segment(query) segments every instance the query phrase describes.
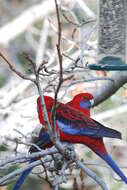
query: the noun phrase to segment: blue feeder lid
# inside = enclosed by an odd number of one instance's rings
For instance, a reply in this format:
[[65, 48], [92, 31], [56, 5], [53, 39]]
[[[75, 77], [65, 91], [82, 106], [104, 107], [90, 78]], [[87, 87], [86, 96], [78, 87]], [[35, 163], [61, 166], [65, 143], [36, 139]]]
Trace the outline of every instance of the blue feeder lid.
[[121, 58], [117, 57], [109, 56], [107, 56], [103, 58], [96, 64], [89, 64], [88, 67], [92, 70], [97, 70], [112, 71], [118, 71], [127, 70], [127, 64], [124, 63]]

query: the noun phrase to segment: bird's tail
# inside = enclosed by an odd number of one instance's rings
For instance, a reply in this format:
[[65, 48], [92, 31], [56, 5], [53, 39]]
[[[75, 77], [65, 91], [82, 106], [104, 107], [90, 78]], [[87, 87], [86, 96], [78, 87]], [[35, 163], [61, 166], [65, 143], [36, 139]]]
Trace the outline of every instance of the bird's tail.
[[113, 162], [113, 160], [110, 156], [109, 154], [103, 154], [102, 152], [98, 152], [98, 155], [104, 160], [109, 164], [107, 165], [111, 165], [110, 166], [115, 172], [115, 174], [116, 172], [118, 176], [127, 184], [127, 178], [120, 169], [115, 162], [114, 160]]
[[[33, 168], [29, 168], [27, 169], [21, 174], [16, 183], [13, 189], [14, 190], [19, 190], [22, 185], [24, 182], [27, 176], [29, 175]], [[35, 160], [32, 159], [32, 161], [31, 159], [29, 163], [31, 163]]]
[[97, 133], [96, 136], [97, 138], [101, 138], [106, 137], [111, 138], [122, 139], [121, 134], [120, 132], [114, 129], [109, 128], [104, 126], [98, 122], [94, 120], [94, 122], [97, 124], [95, 125], [100, 127], [100, 128]]

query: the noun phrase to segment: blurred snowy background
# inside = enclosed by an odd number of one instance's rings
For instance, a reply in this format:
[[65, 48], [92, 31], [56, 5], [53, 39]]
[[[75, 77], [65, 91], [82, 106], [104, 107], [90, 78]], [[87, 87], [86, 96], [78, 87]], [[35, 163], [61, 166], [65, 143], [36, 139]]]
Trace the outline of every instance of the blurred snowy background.
[[[29, 69], [28, 64], [23, 55], [23, 52], [28, 53], [38, 66], [43, 59], [48, 61], [48, 68], [58, 71], [56, 48], [57, 38], [57, 23], [55, 9], [53, 0], [0, 0], [0, 50], [13, 64], [16, 68], [27, 75], [33, 75]], [[70, 68], [70, 74], [72, 71], [73, 77], [70, 83], [66, 83], [60, 92], [61, 101], [66, 102], [71, 99], [75, 95], [79, 93], [88, 91], [94, 94], [103, 83], [104, 81], [96, 80], [90, 81], [90, 79], [101, 77], [111, 77], [111, 72], [91, 71], [77, 67], [74, 71], [72, 68], [77, 60], [77, 64], [81, 64], [79, 59], [84, 54], [83, 63], [84, 68], [87, 62], [95, 63], [97, 54], [97, 29], [96, 25], [97, 13], [97, 0], [62, 0], [64, 1], [59, 1], [61, 9], [62, 29], [62, 42], [63, 62], [63, 67], [65, 70]], [[0, 160], [3, 160], [10, 156], [14, 155], [15, 151], [15, 143], [11, 139], [17, 138], [31, 142], [31, 135], [35, 136], [38, 132], [40, 128], [38, 118], [37, 120], [36, 99], [38, 95], [36, 87], [29, 81], [23, 80], [10, 71], [8, 67], [1, 57], [0, 60]], [[117, 92], [117, 93], [100, 105], [92, 109], [92, 117], [108, 126], [118, 130], [122, 132], [123, 140], [105, 140], [107, 148], [120, 167], [123, 167], [123, 171], [127, 174], [127, 148], [126, 144], [127, 136], [126, 118], [127, 110], [127, 92], [126, 85]], [[125, 190], [125, 185], [121, 182], [114, 180], [119, 178], [110, 170], [105, 167], [105, 163], [87, 148], [81, 145], [76, 145], [77, 154], [81, 157], [88, 166], [104, 179], [110, 190]], [[68, 183], [61, 186], [61, 189], [72, 190], [95, 190], [100, 188], [88, 177], [80, 172], [73, 171], [73, 177], [70, 178]], [[28, 189], [48, 190], [50, 188], [44, 180], [40, 180], [33, 175], [33, 176], [29, 178], [21, 189]], [[42, 87], [47, 87], [47, 81], [55, 79], [50, 75], [42, 78]], [[23, 145], [18, 145], [17, 151], [22, 152], [27, 152], [28, 148]], [[47, 88], [46, 89], [46, 94], [53, 96], [52, 88]], [[11, 190], [12, 186], [10, 185], [6, 187], [0, 187], [0, 190]]]

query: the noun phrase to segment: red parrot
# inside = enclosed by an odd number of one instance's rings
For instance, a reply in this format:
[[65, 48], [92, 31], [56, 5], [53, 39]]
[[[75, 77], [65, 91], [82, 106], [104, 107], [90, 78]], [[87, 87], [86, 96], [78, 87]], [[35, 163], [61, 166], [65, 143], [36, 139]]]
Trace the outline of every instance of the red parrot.
[[[92, 119], [88, 117], [84, 116], [86, 121], [86, 124], [84, 121], [80, 122], [84, 124], [82, 128], [79, 124], [79, 129], [80, 127], [84, 130], [85, 130], [89, 133], [85, 135], [85, 131], [83, 135], [78, 131], [77, 134], [68, 134], [65, 129], [65, 133], [64, 130], [60, 130], [60, 136], [60, 140], [64, 142], [77, 143], [85, 144], [86, 145], [107, 162], [112, 168], [121, 178], [126, 183], [127, 183], [127, 179], [116, 164], [107, 153], [103, 141], [103, 137], [121, 138], [121, 134], [115, 130], [109, 129], [103, 126], [97, 122], [93, 120], [92, 122], [96, 122], [94, 124], [94, 126], [91, 122]], [[72, 101], [71, 101], [66, 104], [65, 113], [67, 116], [71, 115], [70, 120], [69, 118], [70, 122], [67, 121], [67, 126], [65, 121], [66, 128], [73, 128], [73, 124], [74, 116], [72, 109], [68, 115], [68, 112], [66, 112], [66, 109], [70, 109], [66, 107], [71, 107], [75, 108], [79, 111], [84, 112], [82, 113], [90, 117], [90, 107], [92, 106], [93, 102], [93, 98], [92, 94], [88, 93], [82, 93], [75, 96]], [[54, 145], [51, 143], [50, 137], [46, 130], [43, 127], [40, 132], [39, 137], [37, 140], [36, 144], [42, 149], [48, 148]], [[13, 189], [14, 190], [19, 190], [19, 189], [26, 178], [32, 170], [34, 168], [30, 168], [30, 169], [25, 170], [21, 175], [17, 181]], [[50, 113], [53, 103], [53, 99], [50, 97], [46, 97], [45, 95], [46, 107], [47, 108], [49, 108], [48, 115], [50, 120]], [[40, 123], [44, 125], [44, 121], [42, 112], [41, 108], [40, 99], [39, 97], [37, 101], [38, 105], [38, 113], [40, 121]], [[39, 151], [34, 147], [32, 146], [29, 151], [30, 153]], [[101, 135], [98, 134], [101, 133], [101, 129], [99, 133], [99, 127], [102, 127], [102, 132], [104, 129], [105, 133], [103, 131]], [[93, 136], [88, 129], [88, 130], [86, 129], [90, 127], [92, 132], [93, 129]], [[60, 129], [60, 123], [58, 124], [56, 123], [57, 127]], [[31, 163], [33, 162], [37, 159], [33, 159], [29, 161]], [[72, 119], [72, 127], [71, 125], [68, 127], [68, 124], [71, 124], [71, 121]], [[95, 137], [97, 132], [99, 137]], [[107, 130], [107, 135], [105, 135], [106, 130]], [[68, 120], [65, 116], [65, 120], [67, 119]], [[62, 105], [64, 104], [58, 103]], [[64, 125], [64, 121], [63, 124], [61, 125]], [[91, 123], [92, 124], [92, 128], [91, 125]], [[48, 103], [46, 102], [49, 101]]]
[[[78, 94], [75, 96], [74, 97], [71, 101], [66, 103], [67, 106], [70, 106], [79, 110], [90, 117], [90, 109], [92, 106], [94, 102], [94, 99], [92, 94], [87, 92], [88, 93], [82, 93]], [[42, 136], [41, 136], [44, 130], [44, 128], [43, 128], [40, 130], [38, 142], [40, 142], [41, 145]], [[50, 144], [45, 145], [46, 149], [47, 148], [50, 146], [51, 148], [51, 141]], [[44, 146], [43, 144], [44, 140], [42, 142], [43, 147]], [[39, 107], [37, 104], [37, 110], [38, 110], [38, 106]], [[38, 116], [39, 116], [39, 112], [38, 112]]]
[[[72, 106], [78, 109], [83, 110], [81, 111], [89, 116], [90, 116], [90, 111], [91, 103], [93, 99], [93, 96], [91, 94], [87, 93], [83, 93], [76, 95], [73, 100], [67, 103], [67, 105]], [[39, 134], [39, 138], [35, 140], [37, 140], [37, 142], [34, 142], [42, 149], [49, 148], [54, 145], [52, 143], [49, 135], [44, 128], [42, 128]], [[31, 169], [26, 169], [20, 176], [17, 181], [13, 189], [14, 190], [19, 190], [19, 189], [25, 180], [28, 175], [29, 175], [33, 168], [29, 168]], [[39, 151], [33, 146], [32, 145], [29, 151], [31, 153]], [[31, 163], [33, 162], [36, 161], [36, 159], [32, 159], [28, 162]]]
[[[57, 104], [56, 115], [56, 119], [55, 124], [56, 122], [56, 128], [59, 128], [60, 136], [60, 140], [64, 142], [74, 143], [78, 143], [83, 144], [87, 146], [110, 165], [110, 166], [120, 177], [127, 185], [127, 179], [125, 175], [122, 172], [117, 165], [112, 159], [109, 154], [108, 154], [103, 141], [103, 137], [105, 137], [121, 139], [121, 133], [115, 130], [106, 127], [91, 118], [86, 114], [82, 113], [79, 107], [79, 110], [75, 108], [65, 104], [58, 102]], [[53, 105], [54, 99], [48, 96], [44, 96], [44, 98], [48, 115], [51, 124], [51, 120], [50, 115]], [[41, 125], [45, 125], [41, 105], [41, 101], [39, 96], [37, 100], [38, 110], [38, 114]], [[40, 134], [41, 136], [41, 131]]]
[[[66, 103], [67, 106], [70, 106], [79, 110], [90, 117], [90, 109], [92, 106], [94, 102], [94, 99], [92, 94], [87, 92], [88, 93], [82, 93], [78, 94], [75, 96], [74, 97], [71, 101]], [[41, 144], [42, 137], [41, 135], [42, 135], [44, 128], [43, 128], [40, 130], [38, 142], [39, 140]], [[49, 146], [48, 144], [44, 146], [46, 147], [47, 149], [50, 145], [51, 147], [51, 141]], [[37, 106], [37, 111], [38, 109], [38, 104]], [[43, 142], [42, 143], [43, 145]]]

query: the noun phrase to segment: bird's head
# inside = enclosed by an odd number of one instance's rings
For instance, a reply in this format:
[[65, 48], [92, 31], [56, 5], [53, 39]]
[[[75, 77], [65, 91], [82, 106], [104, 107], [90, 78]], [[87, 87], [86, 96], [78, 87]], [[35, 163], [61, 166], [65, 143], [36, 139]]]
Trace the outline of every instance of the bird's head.
[[[51, 143], [50, 137], [46, 129], [45, 128], [41, 128], [39, 135], [40, 136], [33, 139], [33, 143], [35, 144], [42, 149], [49, 148], [52, 146], [52, 141]], [[29, 150], [30, 153], [37, 152], [39, 151], [36, 146], [32, 145]]]
[[78, 106], [83, 109], [87, 109], [92, 107], [94, 103], [94, 99], [92, 94], [90, 93], [82, 93], [78, 94], [74, 97], [72, 101], [74, 101], [72, 102]]

